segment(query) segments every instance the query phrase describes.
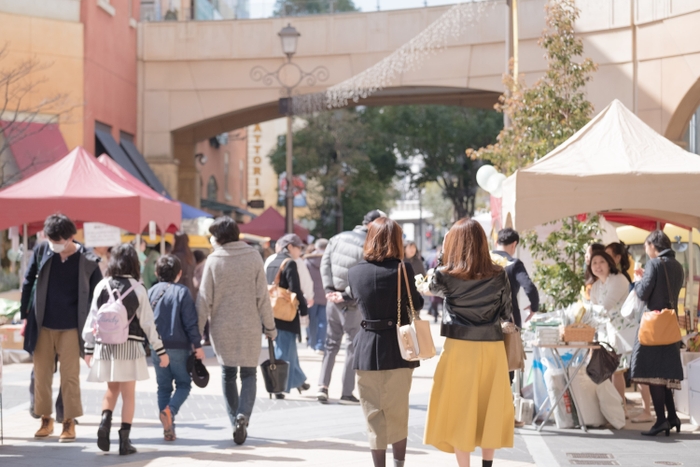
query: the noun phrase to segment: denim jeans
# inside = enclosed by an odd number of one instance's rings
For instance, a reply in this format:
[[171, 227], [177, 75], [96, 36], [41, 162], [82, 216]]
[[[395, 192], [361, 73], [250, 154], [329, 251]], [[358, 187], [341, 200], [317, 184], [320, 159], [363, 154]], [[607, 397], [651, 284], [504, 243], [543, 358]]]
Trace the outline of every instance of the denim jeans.
[[[151, 355], [155, 370], [158, 389], [157, 390], [158, 402], [159, 410], [162, 411], [169, 406], [173, 416], [177, 414], [180, 408], [187, 398], [191, 389], [191, 378], [187, 370], [187, 360], [193, 351], [186, 349], [165, 349], [170, 361], [169, 366], [161, 369], [158, 355], [152, 350]], [[173, 394], [173, 381], [175, 384], [175, 390]]]
[[287, 387], [285, 392], [289, 393], [291, 389], [301, 386], [306, 380], [306, 376], [300, 366], [296, 344], [297, 342], [297, 336], [295, 333], [278, 329], [278, 334], [275, 340], [275, 359], [289, 362], [289, 374], [287, 383]]
[[322, 351], [325, 349], [326, 329], [327, 324], [326, 305], [320, 305], [316, 304], [308, 309], [309, 319], [308, 335], [309, 339], [308, 345], [313, 349]]
[[[241, 414], [245, 415], [247, 421], [249, 421], [253, 410], [256, 396], [256, 390], [257, 367], [233, 367], [222, 365], [222, 385], [228, 413], [231, 423], [234, 428], [237, 415]], [[237, 375], [240, 368], [241, 388], [240, 399], [237, 384]]]

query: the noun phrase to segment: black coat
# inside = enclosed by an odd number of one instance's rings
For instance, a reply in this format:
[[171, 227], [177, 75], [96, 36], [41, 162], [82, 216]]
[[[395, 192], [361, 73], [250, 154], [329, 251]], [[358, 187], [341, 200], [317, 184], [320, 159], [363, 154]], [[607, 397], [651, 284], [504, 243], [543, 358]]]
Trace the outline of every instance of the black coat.
[[[678, 296], [683, 285], [684, 277], [684, 271], [682, 266], [675, 258], [675, 253], [671, 250], [663, 250], [658, 257], [647, 262], [643, 278], [635, 284], [635, 291], [640, 299], [644, 301], [650, 311], [677, 307]], [[652, 378], [668, 380], [683, 380], [683, 371], [680, 353], [680, 344], [674, 344], [659, 346], [643, 346], [635, 339], [631, 365], [631, 377], [647, 379]], [[668, 272], [668, 283], [667, 279], [666, 272]]]
[[296, 293], [299, 304], [299, 311], [292, 322], [275, 319], [275, 324], [278, 330], [282, 330], [301, 335], [300, 321], [299, 316], [306, 316], [308, 313], [307, 304], [302, 291], [296, 262], [291, 258], [287, 250], [282, 250], [268, 266], [266, 270], [266, 277], [268, 284], [272, 284], [281, 265], [285, 259], [290, 259], [281, 274], [279, 286]]
[[517, 298], [520, 289], [523, 289], [530, 302], [530, 309], [534, 312], [539, 311], [539, 295], [538, 290], [530, 278], [528, 273], [522, 261], [512, 257], [504, 251], [496, 250], [492, 252], [503, 257], [507, 260], [507, 265], [505, 269], [511, 287], [512, 297], [512, 305], [513, 321], [518, 327], [522, 327], [522, 319], [519, 304]]
[[[373, 262], [361, 261], [347, 272], [351, 297], [356, 300], [363, 316], [363, 329], [355, 336], [354, 369], [367, 371], [417, 367], [420, 363], [406, 361], [401, 356], [397, 336], [396, 323], [398, 315], [397, 310], [397, 273], [400, 261], [396, 259], [388, 259], [382, 262]], [[406, 270], [408, 274], [410, 291], [416, 313], [420, 313], [424, 302], [422, 296], [416, 291], [413, 267], [406, 262]], [[403, 325], [408, 323], [409, 300], [403, 276], [402, 275], [402, 306], [401, 321]], [[392, 323], [385, 322], [384, 329], [369, 330], [366, 321], [387, 320]]]
[[441, 335], [450, 338], [473, 341], [503, 341], [501, 322], [510, 320], [512, 315], [512, 302], [510, 285], [505, 270], [489, 279], [477, 280], [463, 280], [444, 273], [442, 267], [436, 270], [429, 286], [432, 293], [445, 298]]

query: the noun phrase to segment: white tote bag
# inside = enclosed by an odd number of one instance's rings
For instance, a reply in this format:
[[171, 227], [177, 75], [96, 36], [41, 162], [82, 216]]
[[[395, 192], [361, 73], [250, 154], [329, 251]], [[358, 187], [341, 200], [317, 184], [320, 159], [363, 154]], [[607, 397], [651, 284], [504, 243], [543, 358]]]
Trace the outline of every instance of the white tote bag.
[[633, 289], [629, 294], [622, 306], [620, 311], [621, 315], [625, 318], [636, 322], [640, 322], [642, 315], [647, 309], [645, 303], [639, 298]]

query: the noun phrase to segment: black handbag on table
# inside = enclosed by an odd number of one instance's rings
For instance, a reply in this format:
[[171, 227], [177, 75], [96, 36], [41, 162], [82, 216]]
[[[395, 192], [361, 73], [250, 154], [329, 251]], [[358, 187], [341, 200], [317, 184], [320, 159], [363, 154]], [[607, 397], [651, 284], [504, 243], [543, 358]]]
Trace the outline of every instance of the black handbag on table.
[[276, 360], [274, 354], [274, 343], [272, 339], [268, 338], [269, 361], [267, 360], [261, 364], [261, 369], [267, 392], [271, 395], [277, 393], [281, 393], [286, 391], [289, 372], [289, 363], [282, 360]]
[[587, 374], [595, 384], [600, 384], [609, 379], [615, 372], [618, 369], [621, 356], [615, 352], [614, 348], [607, 343], [603, 342], [596, 343], [601, 347], [593, 350], [590, 361], [586, 369]]

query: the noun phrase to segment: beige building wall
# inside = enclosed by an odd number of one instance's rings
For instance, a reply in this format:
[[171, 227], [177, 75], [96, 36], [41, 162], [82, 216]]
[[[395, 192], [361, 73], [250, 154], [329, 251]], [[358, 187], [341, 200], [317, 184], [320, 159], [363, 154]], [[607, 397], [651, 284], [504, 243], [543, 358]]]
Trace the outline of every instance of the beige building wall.
[[[278, 206], [278, 176], [270, 162], [269, 155], [276, 149], [279, 136], [286, 135], [287, 127], [286, 118], [276, 119], [248, 126], [248, 200], [264, 199], [265, 209], [249, 209], [252, 213], [260, 214], [269, 207], [273, 207], [284, 215], [284, 206]], [[308, 214], [308, 208], [295, 208], [295, 218], [299, 218]], [[302, 121], [296, 120], [294, 126], [295, 131], [304, 126]], [[307, 203], [310, 201], [307, 194]]]
[[[21, 108], [33, 108], [44, 100], [61, 97], [53, 107], [44, 108], [44, 115], [38, 115], [34, 121], [39, 122], [50, 120], [57, 112], [61, 114], [59, 127], [69, 150], [83, 143], [83, 108], [84, 100], [83, 55], [83, 26], [79, 20], [79, 1], [77, 17], [75, 14], [74, 1], [58, 1], [69, 9], [66, 13], [57, 15], [60, 19], [5, 13], [6, 10], [22, 12], [19, 4], [24, 4], [16, 0], [0, 2], [0, 48], [6, 47], [6, 54], [0, 62], [0, 67], [6, 70], [14, 69], [29, 60], [34, 60], [39, 64], [39, 68], [29, 79], [39, 84], [23, 101]], [[37, 12], [50, 16], [59, 10], [37, 8]], [[50, 6], [49, 2], [37, 2], [26, 2], [41, 5]]]

